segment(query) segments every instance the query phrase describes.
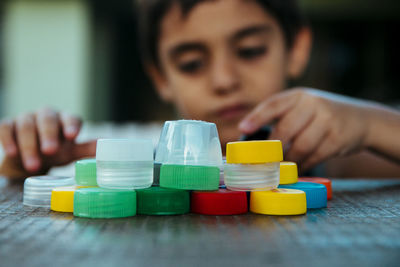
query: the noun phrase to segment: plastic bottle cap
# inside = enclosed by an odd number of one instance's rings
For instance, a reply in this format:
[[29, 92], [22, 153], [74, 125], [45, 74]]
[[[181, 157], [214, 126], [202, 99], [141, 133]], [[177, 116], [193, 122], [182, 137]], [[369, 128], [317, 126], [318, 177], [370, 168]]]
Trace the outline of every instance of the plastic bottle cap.
[[73, 212], [73, 204], [74, 194], [77, 189], [82, 188], [87, 188], [84, 186], [65, 186], [63, 187], [57, 187], [52, 190], [51, 199], [51, 210], [59, 212]]
[[156, 187], [152, 187], [150, 188], [137, 190], [137, 214], [154, 215], [175, 215], [188, 213], [190, 208], [190, 195], [188, 191], [175, 189], [171, 189]]
[[305, 192], [306, 193], [307, 203], [307, 208], [322, 208], [327, 207], [327, 189], [324, 185], [315, 183], [307, 182], [298, 182], [298, 183], [287, 185], [280, 185], [279, 188], [293, 189], [297, 189]]
[[26, 179], [24, 183], [24, 187], [23, 204], [25, 205], [39, 207], [45, 207], [49, 208], [51, 203], [51, 197], [52, 189], [56, 187], [65, 186], [70, 186], [75, 184], [74, 178], [70, 177], [45, 176], [44, 176], [38, 176], [32, 177]]
[[251, 192], [250, 197], [250, 212], [268, 215], [296, 215], [305, 214], [307, 210], [307, 206], [306, 195], [303, 191], [298, 190], [286, 189], [274, 189], [270, 191], [263, 191]]
[[97, 143], [96, 161], [97, 167], [97, 183], [101, 188], [116, 189], [136, 189], [147, 188], [151, 186], [153, 182], [153, 174], [154, 168], [153, 163], [153, 145], [151, 139], [100, 139]]
[[136, 192], [132, 190], [116, 190], [100, 188], [82, 188], [75, 191], [74, 198], [74, 216], [93, 218], [118, 218], [134, 216], [136, 213]]
[[221, 146], [216, 125], [208, 122], [191, 120], [179, 120], [177, 121], [167, 121], [164, 125], [160, 137], [158, 146], [156, 152], [155, 162], [164, 164], [181, 165], [216, 166], [222, 166], [222, 155]]
[[134, 161], [130, 162], [102, 161], [97, 161], [97, 183], [99, 187], [111, 189], [140, 189], [147, 188], [151, 186], [153, 182], [154, 174], [153, 176], [154, 167], [153, 161]]
[[80, 160], [75, 163], [75, 177], [76, 183], [77, 185], [90, 186], [97, 186], [96, 175], [96, 159], [83, 159], [85, 160]]
[[219, 167], [207, 166], [174, 165], [162, 164], [160, 174], [160, 187], [179, 189], [190, 190], [217, 190], [219, 185], [220, 173]]
[[283, 184], [282, 185], [286, 184], [290, 184], [297, 183], [298, 181], [298, 171], [297, 164], [293, 162], [281, 162], [280, 165], [280, 180], [279, 184]]
[[228, 189], [238, 191], [266, 191], [277, 188], [279, 184], [279, 162], [270, 162], [272, 163], [254, 164], [226, 164], [224, 167], [224, 178], [225, 184]]
[[97, 141], [96, 154], [96, 160], [99, 161], [153, 161], [153, 145], [152, 140], [148, 139], [100, 139]]
[[282, 145], [281, 141], [277, 140], [265, 140], [263, 141], [247, 141], [231, 142], [227, 144], [226, 151], [226, 159], [228, 164], [253, 164], [258, 163], [279, 162], [283, 160], [283, 156]]
[[240, 214], [247, 213], [248, 209], [247, 200], [247, 196], [246, 192], [231, 191], [226, 189], [220, 189], [217, 191], [212, 191], [208, 192], [204, 191], [193, 191], [191, 195], [191, 212], [200, 214], [211, 215], [235, 215]]
[[328, 200], [332, 199], [332, 185], [331, 180], [327, 179], [328, 178], [312, 177], [302, 177], [298, 179], [300, 180], [298, 181], [307, 182], [311, 182], [325, 185], [327, 189], [327, 198]]

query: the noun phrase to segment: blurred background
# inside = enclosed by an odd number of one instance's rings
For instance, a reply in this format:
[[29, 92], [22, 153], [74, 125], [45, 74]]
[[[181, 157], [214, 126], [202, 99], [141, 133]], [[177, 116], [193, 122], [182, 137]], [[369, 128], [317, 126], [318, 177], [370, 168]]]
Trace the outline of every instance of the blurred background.
[[[0, 118], [14, 116], [23, 112], [32, 111], [44, 106], [69, 111], [91, 121], [149, 121], [171, 119], [174, 115], [173, 108], [160, 102], [143, 70], [138, 51], [136, 32], [136, 23], [132, 0], [106, 1], [102, 0], [0, 0]], [[307, 72], [301, 80], [296, 81], [296, 85], [308, 86], [366, 99], [371, 99], [395, 106], [400, 103], [400, 82], [398, 64], [400, 60], [400, 40], [399, 36], [400, 17], [399, 0], [300, 0], [301, 6], [312, 27], [314, 34], [314, 44], [312, 56]]]

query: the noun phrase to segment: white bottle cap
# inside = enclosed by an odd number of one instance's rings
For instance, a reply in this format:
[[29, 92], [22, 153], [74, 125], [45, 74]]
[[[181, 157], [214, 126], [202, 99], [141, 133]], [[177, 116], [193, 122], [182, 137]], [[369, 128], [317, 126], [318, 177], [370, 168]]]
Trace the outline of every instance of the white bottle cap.
[[75, 184], [74, 178], [72, 177], [43, 176], [38, 176], [32, 177], [26, 179], [24, 184], [23, 203], [24, 205], [40, 207], [50, 207], [52, 189], [57, 187], [64, 186], [70, 186]]
[[153, 145], [152, 140], [148, 139], [100, 139], [97, 141], [96, 156], [96, 160], [99, 161], [153, 161]]
[[221, 146], [216, 125], [212, 123], [202, 121], [186, 120], [180, 120], [178, 121], [167, 121], [164, 125], [157, 148], [155, 162], [165, 164], [190, 165], [215, 166], [222, 166], [222, 155]]

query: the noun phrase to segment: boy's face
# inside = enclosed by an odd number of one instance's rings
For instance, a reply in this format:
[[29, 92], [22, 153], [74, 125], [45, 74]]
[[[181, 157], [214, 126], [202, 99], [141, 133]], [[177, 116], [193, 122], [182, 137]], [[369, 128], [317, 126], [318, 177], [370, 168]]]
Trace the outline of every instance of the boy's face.
[[227, 1], [206, 1], [195, 6], [186, 16], [182, 15], [179, 5], [174, 5], [161, 21], [158, 51], [161, 68], [160, 72], [152, 68], [151, 74], [159, 92], [164, 100], [172, 102], [184, 118], [209, 121], [217, 124], [222, 144], [232, 141], [237, 140], [240, 135], [238, 124], [256, 105], [278, 91], [284, 89], [288, 71], [288, 54], [283, 33], [276, 20], [254, 1], [236, 0]]

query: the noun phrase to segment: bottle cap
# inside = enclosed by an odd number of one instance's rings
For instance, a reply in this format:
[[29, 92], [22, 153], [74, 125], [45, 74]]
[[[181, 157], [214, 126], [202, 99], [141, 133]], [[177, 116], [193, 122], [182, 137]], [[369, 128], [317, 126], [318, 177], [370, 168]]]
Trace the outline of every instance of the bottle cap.
[[224, 182], [228, 189], [236, 191], [266, 191], [277, 188], [279, 184], [279, 162], [270, 162], [272, 163], [254, 164], [225, 164], [224, 169]]
[[73, 200], [75, 191], [80, 188], [87, 188], [84, 186], [65, 186], [61, 187], [57, 187], [52, 190], [51, 199], [51, 205], [50, 209], [54, 211], [61, 212], [73, 212]]
[[220, 173], [219, 167], [209, 166], [202, 166], [180, 165], [176, 165], [162, 164], [160, 172], [160, 187], [179, 189], [190, 190], [217, 190], [219, 185]]
[[152, 140], [148, 139], [100, 139], [97, 141], [96, 154], [96, 160], [99, 161], [153, 161], [153, 145]]
[[294, 189], [300, 190], [305, 192], [306, 193], [307, 203], [307, 208], [323, 208], [327, 207], [327, 189], [324, 185], [315, 183], [307, 182], [298, 182], [298, 183], [287, 185], [280, 185], [279, 188]]
[[297, 183], [298, 181], [298, 173], [297, 164], [293, 162], [281, 162], [280, 165], [280, 180], [279, 184], [290, 184]]
[[258, 163], [279, 162], [283, 160], [283, 154], [282, 145], [281, 141], [277, 140], [266, 140], [262, 141], [245, 141], [231, 142], [227, 144], [226, 151], [226, 157], [227, 163], [232, 164], [254, 164]]
[[74, 216], [92, 218], [117, 218], [128, 217], [136, 215], [136, 192], [133, 190], [116, 190], [100, 188], [82, 188], [75, 191], [74, 198]]
[[274, 189], [270, 191], [259, 191], [250, 193], [250, 212], [268, 215], [298, 215], [305, 214], [307, 210], [307, 206], [306, 195], [303, 191], [298, 190], [286, 189]]
[[156, 152], [155, 162], [158, 163], [176, 165], [187, 165], [210, 166], [222, 166], [222, 153], [216, 124], [202, 121], [188, 120], [179, 120], [177, 121], [169, 121], [165, 122], [162, 132], [160, 136], [159, 143]]
[[23, 204], [28, 206], [43, 207], [50, 208], [51, 201], [51, 197], [52, 189], [56, 187], [74, 185], [75, 183], [74, 178], [70, 177], [45, 176], [44, 176], [36, 176], [25, 179], [24, 186]]
[[328, 178], [312, 177], [302, 177], [298, 179], [300, 180], [298, 181], [307, 182], [311, 182], [325, 185], [327, 189], [327, 198], [328, 200], [332, 199], [332, 185], [331, 180], [327, 179]]
[[190, 196], [189, 191], [156, 187], [149, 187], [151, 188], [136, 190], [137, 196], [137, 214], [154, 215], [175, 215], [188, 213], [190, 208]]
[[76, 183], [77, 185], [88, 186], [97, 186], [96, 175], [96, 159], [82, 159], [84, 160], [80, 160], [75, 163], [75, 177]]
[[101, 188], [116, 189], [134, 189], [147, 188], [151, 186], [153, 182], [153, 173], [154, 169], [153, 162], [153, 145], [151, 139], [99, 139], [97, 143], [96, 161], [97, 169], [97, 183]]
[[246, 192], [231, 191], [226, 189], [220, 189], [217, 191], [193, 191], [191, 195], [191, 212], [200, 214], [211, 215], [234, 215], [246, 213], [248, 212], [247, 196]]

